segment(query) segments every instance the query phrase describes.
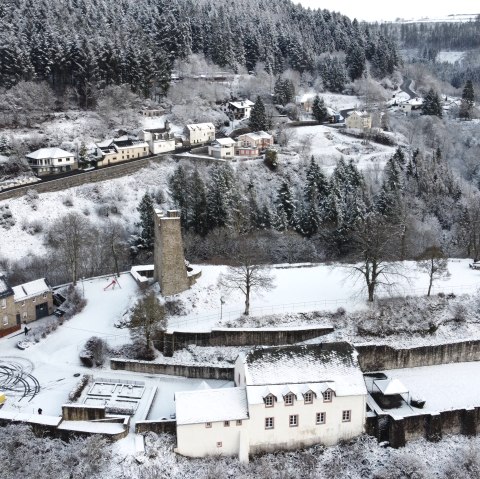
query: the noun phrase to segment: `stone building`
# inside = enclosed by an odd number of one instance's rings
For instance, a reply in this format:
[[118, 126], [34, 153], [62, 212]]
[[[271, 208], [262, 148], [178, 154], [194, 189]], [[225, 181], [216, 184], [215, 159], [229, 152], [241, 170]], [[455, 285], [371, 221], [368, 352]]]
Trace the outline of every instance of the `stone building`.
[[176, 210], [168, 210], [165, 215], [161, 210], [156, 209], [154, 213], [155, 231], [154, 258], [154, 278], [159, 281], [161, 292], [165, 296], [177, 294], [188, 289], [194, 284], [200, 273], [188, 270], [184, 255], [183, 242], [181, 233], [180, 212]]
[[0, 276], [0, 337], [19, 329], [23, 323], [28, 323], [49, 315], [53, 313], [53, 301], [52, 290], [43, 278], [16, 286], [12, 288], [8, 284], [5, 277]]

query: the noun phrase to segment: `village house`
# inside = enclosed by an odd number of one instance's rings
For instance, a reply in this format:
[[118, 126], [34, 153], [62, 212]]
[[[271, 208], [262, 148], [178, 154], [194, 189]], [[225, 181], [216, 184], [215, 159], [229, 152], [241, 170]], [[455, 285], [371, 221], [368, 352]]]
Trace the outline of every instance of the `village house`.
[[93, 161], [95, 161], [97, 166], [100, 167], [125, 161], [131, 160], [131, 159], [144, 157], [149, 155], [149, 146], [147, 142], [143, 141], [137, 141], [125, 135], [115, 139], [110, 139], [96, 143], [96, 155]]
[[248, 133], [241, 135], [237, 138], [237, 142], [235, 148], [235, 156], [250, 157], [257, 157], [264, 150], [268, 148], [273, 145], [273, 136], [263, 131]]
[[186, 137], [187, 142], [191, 145], [203, 145], [212, 141], [215, 140], [215, 126], [211, 123], [201, 123], [197, 124], [190, 124], [186, 125], [184, 132]]
[[357, 353], [353, 346], [345, 342], [307, 345], [259, 348], [238, 356], [234, 371], [236, 388], [230, 389], [216, 389], [176, 393], [177, 443], [176, 452], [189, 457], [205, 457], [211, 455], [238, 455], [241, 461], [247, 461], [249, 455], [278, 450], [292, 450], [316, 444], [333, 445], [343, 440], [348, 440], [363, 433], [366, 416], [366, 386], [357, 359]]
[[77, 162], [74, 154], [59, 148], [42, 148], [26, 155], [26, 158], [35, 175], [40, 176], [70, 171], [78, 168], [78, 162]]
[[171, 132], [169, 122], [165, 120], [164, 128], [146, 129], [140, 132], [139, 135], [140, 140], [148, 143], [150, 154], [158, 154], [176, 150], [175, 149], [175, 139], [173, 133]]
[[232, 101], [227, 104], [227, 113], [231, 117], [236, 120], [241, 120], [250, 118], [252, 108], [255, 103], [247, 99], [247, 100]]
[[372, 126], [372, 117], [369, 112], [363, 111], [352, 111], [346, 119], [345, 122], [347, 128], [362, 129], [370, 129]]
[[20, 286], [10, 287], [5, 277], [0, 275], [0, 337], [8, 334], [20, 328], [22, 323], [28, 323], [49, 315], [53, 313], [53, 301], [52, 290], [44, 278], [19, 285]]
[[220, 159], [230, 159], [234, 157], [235, 151], [235, 147], [236, 143], [233, 139], [229, 138], [222, 138], [220, 139], [216, 139], [208, 148], [208, 152], [209, 156]]
[[413, 98], [399, 104], [399, 106], [400, 110], [405, 111], [403, 112], [409, 113], [416, 110], [420, 110], [422, 108], [423, 104], [423, 99], [421, 98]]

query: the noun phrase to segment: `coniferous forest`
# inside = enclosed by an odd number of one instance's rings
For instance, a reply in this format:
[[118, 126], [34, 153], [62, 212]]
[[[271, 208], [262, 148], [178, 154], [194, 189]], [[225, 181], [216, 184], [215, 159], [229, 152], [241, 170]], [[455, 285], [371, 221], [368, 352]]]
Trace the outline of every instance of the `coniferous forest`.
[[46, 80], [58, 95], [70, 87], [74, 89], [83, 107], [89, 108], [93, 89], [115, 84], [129, 84], [133, 91], [146, 97], [168, 89], [173, 61], [199, 52], [221, 68], [252, 70], [261, 62], [270, 73], [279, 73], [289, 68], [302, 72], [319, 69], [342, 72], [346, 67], [331, 59], [318, 64], [318, 56], [324, 53], [345, 51], [348, 74], [352, 80], [361, 76], [365, 68], [365, 60], [372, 60], [379, 78], [391, 72], [400, 61], [395, 44], [375, 27], [360, 24], [342, 15], [323, 10], [308, 10], [289, 1], [246, 0], [238, 3], [225, 0], [125, 0], [119, 1], [91, 0], [0, 0], [0, 86], [8, 88], [20, 81]]

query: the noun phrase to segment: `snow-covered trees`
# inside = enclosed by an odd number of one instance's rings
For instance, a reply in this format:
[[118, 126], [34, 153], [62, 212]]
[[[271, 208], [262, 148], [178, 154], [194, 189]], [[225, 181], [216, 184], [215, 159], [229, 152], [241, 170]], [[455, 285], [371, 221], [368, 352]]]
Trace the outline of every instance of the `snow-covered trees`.
[[252, 106], [251, 115], [249, 121], [249, 126], [252, 131], [262, 131], [268, 130], [269, 124], [266, 112], [265, 106], [261, 98], [258, 96], [253, 107]]
[[292, 80], [288, 79], [289, 78], [284, 79], [280, 77], [278, 77], [275, 83], [274, 90], [274, 99], [275, 103], [279, 104], [284, 105], [293, 101], [295, 93], [295, 88], [293, 84]]
[[326, 121], [328, 117], [328, 111], [325, 105], [325, 103], [323, 99], [318, 95], [316, 95], [313, 102], [312, 108], [312, 112], [313, 116], [317, 122], [322, 123]]
[[141, 230], [138, 240], [137, 248], [149, 251], [153, 250], [154, 236], [154, 220], [153, 216], [154, 212], [154, 208], [152, 196], [147, 191], [141, 200], [137, 209], [140, 215], [140, 220], [137, 226], [139, 226]]
[[435, 245], [426, 248], [424, 252], [420, 255], [418, 265], [421, 270], [428, 274], [429, 280], [429, 284], [427, 294], [429, 297], [430, 295], [434, 280], [435, 280], [448, 275], [448, 260], [442, 250], [442, 249]]
[[424, 99], [424, 102], [422, 106], [422, 114], [427, 115], [433, 115], [437, 116], [441, 118], [443, 114], [442, 105], [438, 93], [431, 88], [428, 92]]
[[474, 106], [475, 102], [475, 95], [473, 85], [471, 80], [468, 80], [465, 85], [462, 94], [462, 102], [459, 111], [459, 117], [466, 120], [470, 119], [472, 114], [472, 110]]

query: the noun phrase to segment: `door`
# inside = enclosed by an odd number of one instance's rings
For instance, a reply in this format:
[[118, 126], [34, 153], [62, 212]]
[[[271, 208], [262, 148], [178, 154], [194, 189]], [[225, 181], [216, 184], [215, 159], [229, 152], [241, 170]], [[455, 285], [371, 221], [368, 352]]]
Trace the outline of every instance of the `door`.
[[36, 305], [35, 309], [36, 313], [36, 318], [37, 320], [46, 316], [48, 316], [48, 303], [46, 302], [41, 304]]
[[21, 317], [20, 313], [17, 313], [16, 316], [16, 323], [17, 325], [21, 325]]

